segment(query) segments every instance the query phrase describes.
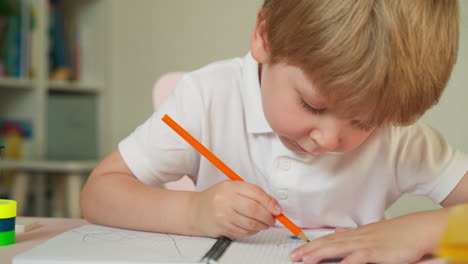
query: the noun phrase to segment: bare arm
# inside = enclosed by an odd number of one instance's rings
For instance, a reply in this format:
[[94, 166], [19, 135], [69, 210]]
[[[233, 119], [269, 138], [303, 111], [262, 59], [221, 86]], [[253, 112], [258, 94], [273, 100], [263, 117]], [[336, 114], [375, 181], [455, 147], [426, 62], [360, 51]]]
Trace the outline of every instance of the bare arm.
[[173, 191], [152, 187], [144, 184], [135, 177], [126, 165], [117, 149], [112, 152], [94, 169], [86, 183], [81, 193], [80, 201], [81, 209], [85, 218], [89, 221], [94, 223], [130, 229], [159, 232], [176, 233], [190, 235], [196, 234], [196, 229], [191, 223], [191, 205], [195, 192]]
[[468, 171], [466, 171], [464, 176], [460, 182], [459, 182], [455, 188], [447, 197], [441, 204], [444, 207], [452, 206], [463, 203], [468, 203]]
[[273, 214], [280, 214], [281, 210], [276, 200], [270, 196], [257, 186], [246, 182], [236, 182], [227, 180], [216, 184], [201, 192], [174, 191], [151, 187], [138, 180], [127, 167], [118, 150], [114, 150], [92, 172], [82, 191], [80, 201], [82, 212], [87, 220], [94, 223], [129, 229], [178, 234], [217, 237], [223, 235], [233, 238], [251, 235], [268, 228], [273, 225], [275, 221]]

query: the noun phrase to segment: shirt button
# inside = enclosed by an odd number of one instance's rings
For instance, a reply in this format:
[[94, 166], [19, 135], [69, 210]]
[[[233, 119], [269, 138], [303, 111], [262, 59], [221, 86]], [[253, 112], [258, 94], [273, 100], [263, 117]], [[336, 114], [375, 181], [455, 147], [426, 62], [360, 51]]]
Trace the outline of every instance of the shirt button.
[[291, 168], [291, 164], [290, 160], [286, 159], [280, 159], [278, 162], [278, 167], [281, 169], [286, 171], [290, 169]]
[[279, 189], [279, 191], [278, 189], [276, 193], [278, 198], [278, 199], [282, 200], [286, 200], [288, 197], [288, 193], [287, 189]]

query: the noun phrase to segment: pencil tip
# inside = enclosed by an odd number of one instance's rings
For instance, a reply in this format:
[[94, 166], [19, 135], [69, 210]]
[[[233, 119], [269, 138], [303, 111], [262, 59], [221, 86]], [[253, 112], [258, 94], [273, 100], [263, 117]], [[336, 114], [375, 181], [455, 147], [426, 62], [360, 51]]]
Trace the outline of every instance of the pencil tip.
[[309, 241], [310, 243], [310, 241], [306, 235], [302, 232], [298, 235], [299, 238], [308, 243]]

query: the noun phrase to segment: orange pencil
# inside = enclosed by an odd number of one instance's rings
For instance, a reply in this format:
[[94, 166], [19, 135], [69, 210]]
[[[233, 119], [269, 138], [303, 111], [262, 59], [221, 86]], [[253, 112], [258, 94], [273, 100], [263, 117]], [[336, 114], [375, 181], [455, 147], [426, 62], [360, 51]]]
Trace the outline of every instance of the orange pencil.
[[[233, 181], [244, 181], [243, 179], [218, 158], [209, 150], [204, 146], [196, 139], [192, 136], [183, 128], [176, 122], [170, 117], [167, 114], [163, 116], [162, 120], [178, 134], [197, 150], [203, 156]], [[309, 242], [309, 240], [302, 230], [297, 226], [283, 214], [281, 214], [274, 217], [279, 221], [295, 235], [306, 242]]]

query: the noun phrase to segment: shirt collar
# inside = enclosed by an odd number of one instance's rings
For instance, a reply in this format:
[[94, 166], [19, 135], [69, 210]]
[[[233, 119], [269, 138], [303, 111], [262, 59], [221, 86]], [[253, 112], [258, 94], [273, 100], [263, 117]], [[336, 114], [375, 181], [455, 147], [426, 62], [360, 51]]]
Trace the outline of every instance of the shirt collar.
[[260, 83], [258, 73], [258, 62], [253, 59], [250, 52], [244, 57], [243, 78], [243, 86], [242, 84], [244, 90], [242, 94], [244, 103], [244, 112], [246, 119], [246, 125], [248, 133], [272, 133], [273, 131], [269, 125], [265, 117], [262, 104]]

